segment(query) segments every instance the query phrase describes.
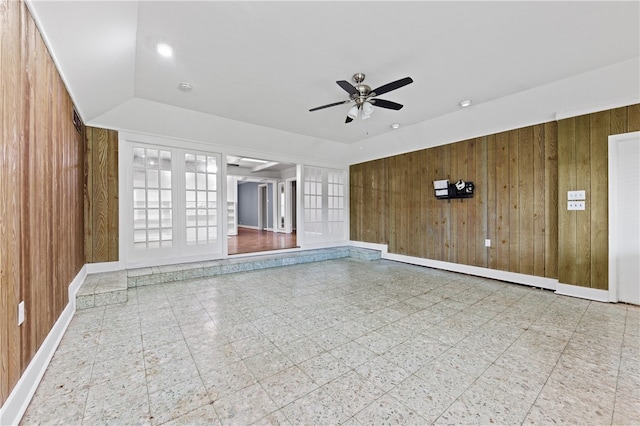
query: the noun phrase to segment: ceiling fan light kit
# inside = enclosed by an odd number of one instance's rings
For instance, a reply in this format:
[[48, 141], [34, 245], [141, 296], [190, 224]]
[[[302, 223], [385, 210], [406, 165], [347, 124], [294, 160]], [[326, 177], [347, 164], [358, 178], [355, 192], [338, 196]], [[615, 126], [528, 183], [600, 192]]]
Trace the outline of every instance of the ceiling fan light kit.
[[364, 120], [370, 118], [374, 110], [374, 106], [394, 110], [399, 110], [404, 106], [398, 103], [377, 98], [377, 96], [405, 86], [413, 82], [412, 78], [406, 77], [384, 85], [372, 90], [370, 86], [363, 84], [365, 77], [365, 73], [357, 73], [352, 76], [355, 86], [345, 80], [335, 81], [339, 86], [349, 94], [349, 99], [313, 108], [309, 110], [311, 112], [343, 104], [355, 102], [355, 105], [350, 108], [346, 118], [345, 123], [349, 123], [359, 117]]

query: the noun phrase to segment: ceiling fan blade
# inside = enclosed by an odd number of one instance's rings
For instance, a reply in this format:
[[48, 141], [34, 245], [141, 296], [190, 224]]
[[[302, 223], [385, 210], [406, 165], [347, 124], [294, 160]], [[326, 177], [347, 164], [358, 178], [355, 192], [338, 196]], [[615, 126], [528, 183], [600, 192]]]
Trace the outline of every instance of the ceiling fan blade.
[[405, 78], [386, 84], [377, 88], [371, 91], [377, 96], [397, 89], [407, 85], [413, 82], [412, 78], [406, 76]]
[[400, 110], [403, 106], [404, 105], [398, 103], [382, 99], [380, 99], [374, 98], [376, 99], [371, 99], [371, 103], [375, 106], [388, 109], [396, 110]]
[[344, 100], [346, 101], [342, 101], [329, 104], [313, 108], [309, 110], [311, 112], [326, 108], [335, 106], [340, 105], [351, 102], [351, 100]]
[[357, 94], [359, 92], [358, 91], [352, 84], [347, 81], [343, 80], [339, 81], [335, 82], [348, 93], [351, 95]]
[[352, 122], [353, 120], [351, 117], [347, 116], [345, 122], [345, 124], [348, 123]]

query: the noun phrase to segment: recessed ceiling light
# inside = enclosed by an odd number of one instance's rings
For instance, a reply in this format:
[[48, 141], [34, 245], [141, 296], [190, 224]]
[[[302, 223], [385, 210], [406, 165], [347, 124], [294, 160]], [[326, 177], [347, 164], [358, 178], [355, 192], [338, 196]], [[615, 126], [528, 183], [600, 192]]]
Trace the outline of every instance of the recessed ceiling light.
[[192, 85], [186, 82], [181, 82], [178, 87], [179, 87], [180, 90], [187, 92], [192, 90]]
[[157, 42], [153, 45], [158, 53], [159, 54], [164, 57], [171, 57], [173, 53], [173, 48], [169, 44], [161, 42]]
[[400, 126], [400, 123], [392, 123], [390, 127], [395, 130], [396, 128], [397, 130]]
[[469, 106], [473, 103], [472, 102], [471, 100], [463, 100], [459, 102], [459, 106], [464, 108]]

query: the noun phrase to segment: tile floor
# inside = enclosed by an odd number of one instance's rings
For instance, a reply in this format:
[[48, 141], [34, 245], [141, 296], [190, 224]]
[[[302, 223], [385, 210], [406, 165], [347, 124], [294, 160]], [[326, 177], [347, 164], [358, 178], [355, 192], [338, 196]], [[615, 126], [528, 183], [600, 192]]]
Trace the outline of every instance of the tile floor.
[[361, 425], [402, 424], [638, 424], [640, 420], [640, 307], [608, 304], [555, 295], [547, 291], [387, 261], [368, 262], [352, 258], [129, 289], [128, 303], [77, 311], [21, 424], [108, 425], [274, 424]]

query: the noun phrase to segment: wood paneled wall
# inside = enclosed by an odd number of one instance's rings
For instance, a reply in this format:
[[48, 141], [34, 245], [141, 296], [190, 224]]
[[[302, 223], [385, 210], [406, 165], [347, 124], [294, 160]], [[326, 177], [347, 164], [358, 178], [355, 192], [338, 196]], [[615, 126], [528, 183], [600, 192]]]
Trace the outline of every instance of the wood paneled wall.
[[[557, 187], [556, 143], [556, 123], [547, 123], [350, 166], [351, 212], [351, 240], [388, 244], [389, 252], [412, 256], [547, 277], [557, 277], [557, 215], [557, 191], [549, 189]], [[474, 198], [462, 200], [439, 200], [434, 197], [433, 181], [441, 179], [473, 181], [476, 186]], [[491, 247], [485, 247], [485, 239], [491, 239]]]
[[[608, 135], [640, 131], [640, 105], [625, 107], [566, 119], [558, 122], [558, 191], [560, 203], [558, 207], [559, 229], [559, 282], [567, 284], [571, 284], [599, 289], [608, 289]], [[586, 190], [586, 209], [582, 211], [567, 211], [567, 192], [571, 190]]]
[[85, 165], [86, 181], [85, 194], [85, 249], [86, 263], [118, 261], [119, 245], [118, 240], [119, 232], [118, 179], [118, 135], [116, 131], [90, 127], [86, 127], [85, 134], [85, 144], [86, 156]]
[[[394, 253], [557, 279], [562, 283], [603, 289], [607, 289], [608, 263], [608, 181], [608, 135], [640, 130], [640, 104], [628, 107], [537, 125], [350, 166], [350, 236], [352, 240], [385, 244]], [[435, 199], [432, 181], [441, 179], [473, 181], [476, 187], [473, 199], [444, 201]], [[571, 212], [566, 211], [566, 191], [587, 190], [587, 211]], [[484, 239], [491, 239], [491, 248], [484, 247]]]
[[[68, 302], [68, 287], [84, 264], [83, 223], [83, 137], [72, 124], [72, 102], [27, 8], [22, 2], [0, 0], [0, 92], [1, 96], [0, 211], [0, 400], [3, 404]], [[20, 301], [25, 301], [25, 323], [17, 326], [17, 308]]]

